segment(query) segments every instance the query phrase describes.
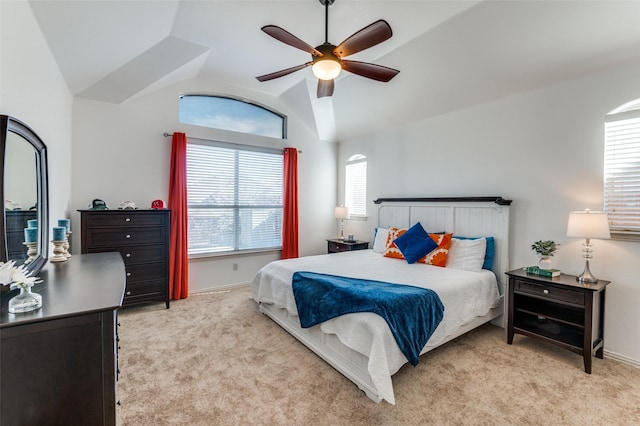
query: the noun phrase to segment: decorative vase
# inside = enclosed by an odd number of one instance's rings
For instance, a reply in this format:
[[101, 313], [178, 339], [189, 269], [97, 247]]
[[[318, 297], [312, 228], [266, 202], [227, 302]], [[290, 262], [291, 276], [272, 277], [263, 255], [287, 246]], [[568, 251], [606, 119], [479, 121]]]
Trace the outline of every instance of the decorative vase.
[[538, 267], [542, 269], [551, 269], [552, 265], [551, 256], [549, 256], [541, 255], [538, 263]]
[[38, 309], [42, 306], [42, 296], [38, 294], [31, 291], [31, 287], [24, 287], [20, 286], [20, 292], [21, 293], [9, 300], [8, 305], [8, 309], [10, 313], [20, 313], [27, 312]]

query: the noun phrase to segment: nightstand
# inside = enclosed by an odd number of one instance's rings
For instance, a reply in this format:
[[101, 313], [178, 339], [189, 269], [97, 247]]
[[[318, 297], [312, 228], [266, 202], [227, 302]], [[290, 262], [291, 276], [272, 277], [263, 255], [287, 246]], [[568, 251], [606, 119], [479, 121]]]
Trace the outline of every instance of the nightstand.
[[328, 239], [327, 242], [328, 243], [327, 248], [328, 253], [335, 253], [348, 251], [363, 250], [368, 249], [369, 242], [361, 241], [348, 241], [337, 239]]
[[554, 344], [583, 356], [585, 373], [591, 373], [593, 352], [598, 358], [603, 359], [605, 294], [609, 281], [599, 280], [596, 284], [580, 283], [575, 276], [564, 274], [551, 278], [528, 274], [522, 269], [509, 271], [508, 312], [507, 343], [511, 344], [516, 333]]

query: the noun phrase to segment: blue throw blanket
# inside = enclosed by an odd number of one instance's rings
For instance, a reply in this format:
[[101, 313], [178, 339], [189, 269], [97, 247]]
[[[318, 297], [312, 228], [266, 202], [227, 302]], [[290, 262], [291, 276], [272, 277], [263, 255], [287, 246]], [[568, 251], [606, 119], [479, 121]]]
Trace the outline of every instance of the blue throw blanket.
[[371, 312], [379, 315], [385, 319], [401, 350], [408, 360], [414, 366], [418, 364], [420, 352], [443, 318], [444, 307], [438, 295], [432, 290], [406, 285], [306, 272], [294, 272], [292, 286], [301, 326], [307, 328], [344, 314], [360, 312]]

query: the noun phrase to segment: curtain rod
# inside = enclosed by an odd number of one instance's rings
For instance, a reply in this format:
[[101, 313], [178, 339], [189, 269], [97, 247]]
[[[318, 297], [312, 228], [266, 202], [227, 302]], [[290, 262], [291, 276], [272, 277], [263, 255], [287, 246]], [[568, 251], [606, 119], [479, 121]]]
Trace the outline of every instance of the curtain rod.
[[[173, 133], [164, 132], [163, 135], [164, 137], [168, 137], [173, 136]], [[196, 139], [205, 141], [209, 141], [210, 140], [198, 138], [193, 138], [191, 139]], [[302, 154], [303, 152], [302, 150], [298, 150], [298, 153]]]

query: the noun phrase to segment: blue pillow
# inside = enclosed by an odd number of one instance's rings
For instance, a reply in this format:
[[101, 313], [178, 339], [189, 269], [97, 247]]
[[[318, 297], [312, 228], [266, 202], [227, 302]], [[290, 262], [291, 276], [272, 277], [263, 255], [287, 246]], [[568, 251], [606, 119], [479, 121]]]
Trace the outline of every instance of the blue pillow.
[[[482, 269], [492, 270], [494, 260], [495, 252], [495, 244], [494, 237], [484, 237], [486, 240], [486, 248], [484, 261]], [[463, 237], [455, 235], [452, 237], [461, 240], [476, 239], [483, 237]]]
[[438, 247], [438, 245], [427, 233], [419, 222], [410, 228], [402, 235], [394, 240], [394, 242], [409, 264], [413, 264], [426, 255]]

